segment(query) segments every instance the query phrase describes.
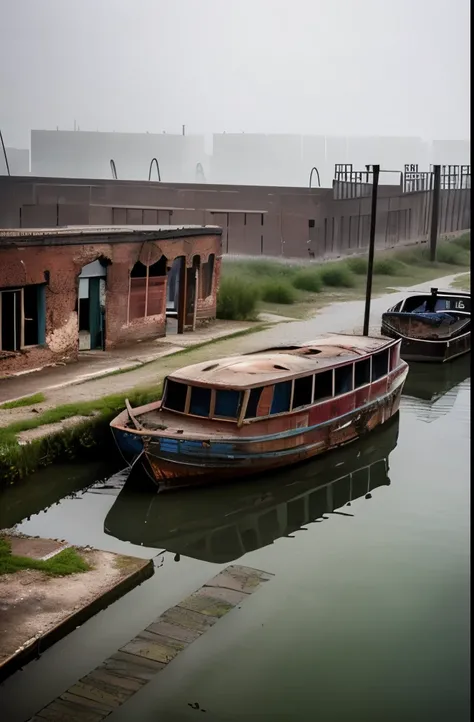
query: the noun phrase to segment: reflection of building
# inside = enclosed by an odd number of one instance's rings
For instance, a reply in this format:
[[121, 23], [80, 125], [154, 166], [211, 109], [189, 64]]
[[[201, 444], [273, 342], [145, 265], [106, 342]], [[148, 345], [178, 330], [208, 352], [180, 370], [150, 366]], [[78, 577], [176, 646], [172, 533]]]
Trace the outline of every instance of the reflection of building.
[[441, 364], [432, 364], [414, 363], [410, 365], [410, 370], [404, 386], [401, 407], [406, 410], [412, 411], [421, 420], [429, 423], [446, 414], [453, 408], [460, 388], [463, 382], [471, 376], [470, 364], [470, 355], [449, 363]]
[[0, 376], [16, 371], [39, 367], [55, 361], [75, 359], [79, 350], [111, 349], [117, 345], [165, 335], [167, 318], [166, 304], [168, 275], [173, 265], [179, 269], [175, 283], [177, 304], [173, 310], [176, 317], [178, 333], [193, 330], [200, 321], [215, 317], [216, 299], [220, 265], [221, 230], [215, 227], [133, 226], [107, 228], [89, 226], [35, 230], [0, 230]]
[[388, 477], [388, 457], [396, 446], [398, 434], [398, 417], [365, 438], [338, 451], [334, 451], [319, 459], [258, 479], [195, 490], [191, 489], [182, 494], [157, 495], [155, 490], [148, 494], [134, 489], [134, 479], [124, 487], [107, 516], [104, 526], [106, 533], [135, 544], [158, 548], [216, 563], [226, 563], [238, 558], [244, 554], [272, 543], [280, 537], [289, 536], [309, 523], [323, 519], [325, 514], [334, 513], [358, 498], [365, 497], [376, 488], [390, 483]]

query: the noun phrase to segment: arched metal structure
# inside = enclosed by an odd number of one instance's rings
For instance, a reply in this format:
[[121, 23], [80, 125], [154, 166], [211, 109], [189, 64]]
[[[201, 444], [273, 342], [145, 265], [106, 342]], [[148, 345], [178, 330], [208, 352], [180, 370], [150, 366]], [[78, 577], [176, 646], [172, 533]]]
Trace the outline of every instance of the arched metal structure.
[[205, 182], [206, 180], [202, 164], [199, 161], [196, 165], [196, 180], [200, 179]]
[[321, 187], [320, 181], [320, 177], [318, 169], [314, 166], [311, 170], [309, 180], [309, 188], [313, 187], [312, 186], [312, 181], [313, 173], [316, 172], [318, 181], [318, 187]]
[[8, 176], [10, 176], [11, 175], [6, 150], [3, 139], [3, 135], [0, 129], [0, 139], [3, 151], [3, 155], [4, 155], [7, 172]]
[[118, 179], [116, 167], [115, 162], [112, 158], [110, 161], [110, 165], [112, 173], [112, 177], [116, 180]]
[[161, 177], [160, 170], [158, 162], [158, 161], [155, 156], [151, 161], [150, 164], [149, 168], [148, 181], [152, 180], [151, 179], [151, 175], [152, 171], [153, 163], [155, 163], [157, 172], [158, 180], [160, 183], [161, 181]]

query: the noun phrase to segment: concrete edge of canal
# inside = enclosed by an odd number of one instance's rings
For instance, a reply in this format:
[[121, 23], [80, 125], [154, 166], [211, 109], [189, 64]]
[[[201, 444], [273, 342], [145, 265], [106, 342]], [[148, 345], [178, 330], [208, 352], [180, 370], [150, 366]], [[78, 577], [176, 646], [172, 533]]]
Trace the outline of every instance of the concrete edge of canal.
[[0, 530], [0, 535], [10, 543], [12, 554], [36, 561], [50, 560], [66, 549], [74, 549], [89, 566], [89, 570], [61, 576], [49, 576], [39, 569], [27, 568], [0, 576], [0, 683], [30, 662], [39, 658], [42, 653], [108, 606], [154, 575], [154, 564], [152, 559], [143, 559], [90, 548], [79, 548], [57, 540], [28, 537], [14, 533], [10, 536]]
[[95, 669], [79, 680], [62, 694], [36, 713], [28, 722], [43, 722], [47, 720], [82, 720], [90, 719], [99, 722], [125, 703], [186, 648], [200, 637], [220, 619], [250, 596], [275, 575], [257, 569], [231, 564], [196, 591], [175, 606], [168, 609], [134, 638], [105, 660]]

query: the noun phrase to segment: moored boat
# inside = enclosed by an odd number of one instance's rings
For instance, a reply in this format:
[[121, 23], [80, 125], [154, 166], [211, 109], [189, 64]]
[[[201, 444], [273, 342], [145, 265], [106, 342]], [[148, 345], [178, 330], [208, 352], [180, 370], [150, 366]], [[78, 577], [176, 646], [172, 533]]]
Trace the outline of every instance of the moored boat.
[[444, 363], [470, 351], [471, 345], [471, 300], [470, 293], [454, 291], [440, 291], [436, 288], [432, 288], [430, 293], [415, 294], [402, 300], [382, 315], [381, 333], [385, 336], [401, 340], [401, 357], [406, 360]]
[[353, 441], [388, 420], [397, 412], [409, 366], [400, 357], [400, 341], [385, 338], [344, 335], [328, 335], [309, 343], [199, 363], [174, 372], [166, 378], [162, 400], [134, 409], [126, 401], [126, 409], [111, 422], [112, 433], [123, 456], [130, 465], [141, 463], [160, 489], [190, 486], [256, 474], [297, 463]]

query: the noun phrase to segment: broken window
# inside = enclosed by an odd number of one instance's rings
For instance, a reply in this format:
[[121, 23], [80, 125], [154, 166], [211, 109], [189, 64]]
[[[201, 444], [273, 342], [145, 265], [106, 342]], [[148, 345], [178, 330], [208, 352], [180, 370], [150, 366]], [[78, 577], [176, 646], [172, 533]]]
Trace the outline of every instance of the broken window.
[[353, 390], [353, 364], [342, 366], [335, 368], [335, 395], [341, 395], [349, 392]]
[[372, 381], [375, 381], [388, 374], [389, 351], [388, 348], [382, 351], [373, 355], [372, 358]]
[[263, 387], [255, 387], [250, 390], [249, 396], [245, 413], [245, 418], [255, 418], [257, 415], [258, 406], [262, 392], [263, 392]]
[[287, 412], [290, 410], [291, 391], [292, 383], [291, 381], [286, 381], [276, 384], [275, 383], [272, 403], [270, 413], [273, 414], [277, 414]]
[[187, 391], [187, 385], [170, 380], [168, 380], [166, 386], [166, 395], [164, 404], [165, 408], [176, 411], [181, 412], [185, 411]]
[[355, 389], [360, 388], [360, 387], [370, 383], [371, 377], [371, 363], [370, 358], [361, 360], [355, 363]]
[[201, 271], [200, 275], [201, 279], [200, 286], [200, 298], [202, 299], [206, 298], [212, 294], [213, 278], [214, 272], [215, 258], [215, 254], [210, 254], [207, 262], [201, 265]]
[[189, 412], [192, 414], [197, 416], [208, 417], [209, 415], [211, 399], [211, 389], [202, 387], [192, 387], [191, 392], [190, 407]]
[[45, 344], [46, 317], [45, 312], [45, 284], [35, 284], [20, 288], [0, 290], [0, 350], [9, 351], [17, 351], [24, 347]]
[[234, 390], [218, 390], [216, 393], [215, 408], [214, 415], [217, 417], [236, 419], [239, 413], [241, 404], [241, 392]]
[[166, 313], [166, 276], [167, 272], [166, 268], [167, 262], [164, 255], [156, 263], [147, 267], [139, 261], [136, 262], [130, 273], [129, 312], [129, 320]]
[[333, 393], [333, 370], [329, 370], [316, 374], [315, 378], [314, 401], [317, 402], [324, 400], [324, 399], [332, 397]]
[[311, 376], [295, 379], [294, 384], [294, 390], [292, 408], [294, 409], [312, 404], [313, 390], [313, 376]]

